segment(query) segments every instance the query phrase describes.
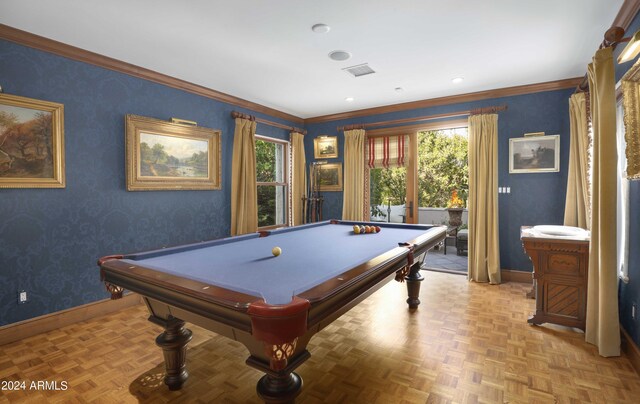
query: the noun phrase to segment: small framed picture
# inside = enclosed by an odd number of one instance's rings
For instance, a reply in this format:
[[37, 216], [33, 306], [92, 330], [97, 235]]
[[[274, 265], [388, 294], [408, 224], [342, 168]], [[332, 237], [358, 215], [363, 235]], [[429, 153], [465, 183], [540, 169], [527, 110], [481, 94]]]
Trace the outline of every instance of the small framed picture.
[[329, 164], [317, 165], [317, 178], [312, 178], [313, 183], [318, 185], [320, 191], [342, 191], [343, 186], [342, 181], [342, 163], [333, 163]]
[[338, 152], [337, 137], [335, 136], [332, 137], [328, 136], [319, 136], [314, 139], [314, 156], [316, 159], [331, 158], [338, 158]]
[[65, 188], [64, 122], [64, 108], [62, 104], [0, 93], [0, 188]]
[[520, 138], [511, 138], [509, 141], [509, 173], [534, 173], [555, 172], [559, 171], [560, 135], [550, 135], [548, 136], [528, 136]]
[[221, 189], [221, 162], [220, 131], [206, 128], [133, 115], [126, 115], [126, 155], [127, 191], [178, 190], [212, 190]]

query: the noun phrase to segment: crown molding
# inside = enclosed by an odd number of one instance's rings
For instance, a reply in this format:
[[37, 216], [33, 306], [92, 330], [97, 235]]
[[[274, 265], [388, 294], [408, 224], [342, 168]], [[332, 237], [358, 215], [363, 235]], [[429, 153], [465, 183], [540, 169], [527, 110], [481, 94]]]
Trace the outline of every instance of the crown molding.
[[634, 18], [640, 10], [640, 0], [625, 0], [622, 5], [617, 15], [612, 24], [612, 27], [618, 26], [623, 28], [626, 32]]
[[[582, 78], [574, 78], [548, 82], [482, 91], [478, 92], [423, 100], [314, 117], [305, 119], [202, 86], [179, 79], [148, 69], [66, 44], [2, 24], [0, 24], [0, 38], [9, 41], [78, 61], [94, 65], [157, 83], [236, 106], [304, 125], [401, 111], [496, 98], [577, 87]], [[640, 8], [640, 0], [626, 0], [621, 9], [616, 20], [623, 18], [633, 19], [633, 11]], [[623, 17], [628, 15], [632, 17]]]
[[292, 115], [246, 100], [236, 97], [202, 86], [176, 78], [151, 70], [63, 43], [18, 29], [0, 23], [0, 38], [22, 45], [61, 56], [74, 60], [90, 64], [136, 77], [202, 96], [256, 112], [262, 113], [300, 124], [305, 123], [302, 118]]
[[568, 79], [497, 89], [444, 97], [423, 100], [371, 108], [347, 112], [308, 118], [304, 120], [305, 125], [353, 118], [409, 110], [431, 107], [452, 104], [456, 104], [481, 100], [490, 99], [541, 92], [572, 88], [576, 87], [582, 81], [582, 77], [577, 77]]

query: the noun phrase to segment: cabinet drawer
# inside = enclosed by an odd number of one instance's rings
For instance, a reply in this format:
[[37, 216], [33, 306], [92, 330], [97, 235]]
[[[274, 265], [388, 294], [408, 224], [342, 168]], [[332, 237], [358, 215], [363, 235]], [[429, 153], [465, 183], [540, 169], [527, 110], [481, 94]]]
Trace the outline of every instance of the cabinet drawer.
[[585, 269], [581, 265], [581, 260], [579, 255], [575, 254], [560, 252], [545, 252], [543, 259], [546, 263], [545, 267], [548, 274], [563, 275], [575, 277], [583, 277]]

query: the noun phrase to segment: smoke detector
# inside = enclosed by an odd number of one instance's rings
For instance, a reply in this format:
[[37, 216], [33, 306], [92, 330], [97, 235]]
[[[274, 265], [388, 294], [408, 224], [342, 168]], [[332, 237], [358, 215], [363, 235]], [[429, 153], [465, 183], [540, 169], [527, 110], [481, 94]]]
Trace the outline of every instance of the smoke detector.
[[341, 50], [337, 50], [329, 53], [329, 58], [335, 61], [342, 61], [347, 60], [351, 58], [351, 54], [349, 52]]

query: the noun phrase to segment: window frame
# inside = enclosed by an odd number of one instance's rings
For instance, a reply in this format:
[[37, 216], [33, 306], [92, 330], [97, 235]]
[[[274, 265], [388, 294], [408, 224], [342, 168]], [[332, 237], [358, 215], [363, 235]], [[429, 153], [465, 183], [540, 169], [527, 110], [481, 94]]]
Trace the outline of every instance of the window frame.
[[291, 156], [291, 149], [289, 141], [271, 137], [256, 134], [254, 139], [283, 145], [284, 149], [283, 174], [283, 178], [287, 181], [283, 182], [261, 182], [256, 180], [256, 187], [263, 186], [285, 186], [285, 196], [284, 201], [285, 205], [284, 212], [285, 220], [283, 224], [278, 224], [266, 226], [258, 226], [258, 231], [271, 230], [285, 227], [289, 227], [292, 219], [291, 204]]

